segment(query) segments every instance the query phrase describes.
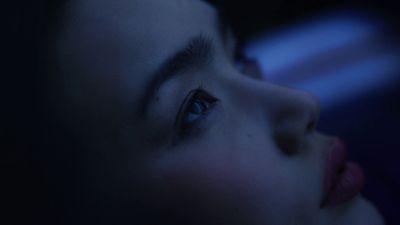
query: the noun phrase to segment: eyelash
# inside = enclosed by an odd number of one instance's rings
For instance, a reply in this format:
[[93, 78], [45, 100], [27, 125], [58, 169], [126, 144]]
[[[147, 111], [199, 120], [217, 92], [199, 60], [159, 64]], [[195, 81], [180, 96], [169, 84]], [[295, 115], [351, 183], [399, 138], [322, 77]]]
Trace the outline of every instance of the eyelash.
[[[186, 137], [190, 134], [192, 130], [199, 127], [199, 123], [207, 117], [209, 113], [219, 100], [215, 97], [211, 95], [200, 86], [197, 88], [189, 92], [182, 104], [179, 111], [176, 121], [176, 126], [178, 129], [180, 137]], [[248, 57], [244, 54], [243, 49], [237, 46], [234, 53], [234, 63], [238, 70], [243, 74], [249, 61]]]
[[177, 122], [176, 126], [178, 127], [179, 133], [181, 137], [186, 136], [190, 134], [192, 130], [198, 127], [199, 123], [206, 118], [209, 113], [219, 100], [215, 97], [211, 95], [207, 92], [201, 87], [190, 91], [180, 108], [178, 115]]
[[239, 72], [244, 75], [245, 75], [250, 78], [262, 81], [263, 80], [265, 80], [263, 73], [259, 64], [258, 61], [253, 58], [247, 56], [242, 47], [238, 46], [235, 48], [234, 55], [234, 65]]
[[234, 63], [236, 67], [241, 73], [245, 73], [245, 70], [247, 65], [249, 61], [248, 57], [245, 54], [243, 50], [240, 46], [236, 46], [234, 52]]

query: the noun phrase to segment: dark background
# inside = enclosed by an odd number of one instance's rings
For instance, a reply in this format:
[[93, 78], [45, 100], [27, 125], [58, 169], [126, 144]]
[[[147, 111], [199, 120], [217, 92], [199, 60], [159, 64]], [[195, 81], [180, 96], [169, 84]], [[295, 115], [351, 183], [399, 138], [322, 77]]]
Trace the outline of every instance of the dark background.
[[251, 0], [241, 1], [213, 0], [209, 0], [209, 2], [216, 5], [225, 11], [235, 28], [238, 35], [246, 39], [262, 31], [273, 30], [282, 26], [293, 23], [306, 17], [325, 10], [339, 9], [359, 9], [367, 11], [380, 16], [399, 31], [400, 28], [399, 1], [375, 0], [367, 0], [363, 1], [349, 0], [329, 0], [321, 1], [315, 0], [293, 1], [286, 0], [264, 1]]

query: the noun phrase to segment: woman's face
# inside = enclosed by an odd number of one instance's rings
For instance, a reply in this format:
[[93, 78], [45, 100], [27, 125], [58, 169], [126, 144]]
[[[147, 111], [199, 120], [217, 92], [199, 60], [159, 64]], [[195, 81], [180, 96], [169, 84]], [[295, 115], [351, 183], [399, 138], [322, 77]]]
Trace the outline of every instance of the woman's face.
[[52, 81], [52, 96], [56, 96], [56, 107], [66, 125], [80, 140], [80, 157], [74, 162], [79, 170], [79, 197], [72, 200], [76, 206], [81, 206], [80, 213], [105, 220], [109, 219], [125, 221], [145, 220], [144, 224], [151, 224], [158, 220], [166, 224], [229, 224], [280, 225], [284, 224], [331, 225], [382, 224], [380, 216], [370, 203], [360, 196], [334, 206], [321, 207], [327, 155], [334, 138], [317, 132], [315, 128], [319, 114], [319, 101], [308, 93], [279, 86], [256, 78], [258, 73], [244, 72], [234, 65], [235, 42], [231, 32], [220, 23], [217, 11], [205, 2], [192, 0], [101, 1], [88, 0], [84, 1], [71, 1], [67, 4], [61, 28], [53, 45], [52, 58], [58, 72]]

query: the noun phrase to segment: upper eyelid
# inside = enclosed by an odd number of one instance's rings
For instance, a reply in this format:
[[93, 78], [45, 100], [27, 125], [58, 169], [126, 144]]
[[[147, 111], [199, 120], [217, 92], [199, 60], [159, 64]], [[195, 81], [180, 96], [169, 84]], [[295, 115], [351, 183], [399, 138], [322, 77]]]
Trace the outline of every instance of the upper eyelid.
[[[174, 136], [172, 142], [172, 146], [175, 146], [181, 139], [182, 141], [181, 136], [184, 135], [188, 135], [193, 137], [193, 135], [197, 136], [199, 134], [198, 132], [204, 133], [203, 132], [215, 123], [208, 124], [210, 123], [209, 118], [210, 120], [210, 116], [213, 116], [214, 112], [218, 110], [220, 99], [215, 96], [215, 95], [204, 89], [200, 90], [202, 91], [203, 91], [212, 98], [214, 98], [214, 101], [210, 107], [207, 111], [206, 115], [197, 123], [194, 126], [194, 127], [187, 131], [189, 132], [181, 134], [179, 130]], [[193, 94], [197, 94], [194, 92], [199, 91], [199, 89], [193, 89]], [[187, 100], [191, 100], [194, 95], [190, 95], [190, 98]], [[185, 109], [186, 107], [188, 105], [185, 105]]]
[[150, 76], [152, 78], [145, 88], [145, 92], [140, 101], [140, 107], [138, 107], [138, 115], [145, 119], [152, 101], [155, 95], [162, 87], [165, 82], [169, 80], [194, 69], [198, 70], [212, 63], [215, 56], [215, 42], [213, 38], [202, 33], [201, 33], [191, 38], [183, 48], [179, 49], [163, 61], [158, 69]]
[[191, 100], [198, 89], [198, 88], [190, 90], [183, 100], [178, 108], [178, 113], [177, 111], [175, 120], [174, 124], [174, 127], [178, 127], [180, 124], [180, 120], [183, 114], [187, 107], [187, 106]]
[[[169, 68], [164, 64], [172, 64], [167, 62], [169, 61], [171, 62], [175, 55], [176, 57], [177, 51], [175, 54], [171, 54], [171, 57], [164, 60], [164, 63], [161, 63], [161, 68], [157, 69], [150, 77], [154, 78], [148, 83], [144, 89], [145, 91], [143, 95], [139, 101], [139, 107], [137, 107], [137, 113], [140, 117], [145, 119], [148, 112], [150, 103], [156, 93], [160, 88], [165, 81], [177, 74], [170, 70], [169, 72], [163, 71], [163, 68]], [[212, 26], [215, 32], [208, 41], [214, 43], [218, 40], [224, 44], [227, 39], [232, 39], [232, 30], [230, 22], [227, 18], [228, 18], [224, 11], [218, 10], [215, 18], [215, 22]], [[201, 32], [196, 36], [191, 38], [191, 43], [193, 43], [193, 40], [201, 40], [208, 39], [205, 34]], [[206, 46], [211, 47], [215, 46], [212, 44], [210, 45], [202, 45], [202, 47]], [[212, 52], [213, 48], [208, 48], [208, 52]], [[214, 54], [205, 54], [209, 56], [214, 56]], [[182, 63], [178, 64], [182, 66]], [[207, 42], [206, 40], [202, 43]], [[202, 48], [203, 50], [207, 48]], [[215, 40], [213, 41], [213, 37]]]

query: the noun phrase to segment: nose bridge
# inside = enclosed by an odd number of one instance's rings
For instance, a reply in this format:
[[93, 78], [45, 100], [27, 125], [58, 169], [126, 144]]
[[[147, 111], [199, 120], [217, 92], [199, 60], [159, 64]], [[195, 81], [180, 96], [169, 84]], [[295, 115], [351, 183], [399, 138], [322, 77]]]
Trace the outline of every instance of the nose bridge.
[[241, 106], [245, 113], [254, 114], [265, 116], [269, 120], [270, 128], [274, 136], [275, 141], [284, 152], [291, 153], [296, 152], [301, 146], [304, 139], [307, 134], [315, 130], [319, 118], [320, 108], [319, 99], [314, 95], [308, 92], [277, 85], [267, 82], [247, 78], [236, 81], [236, 99]]

